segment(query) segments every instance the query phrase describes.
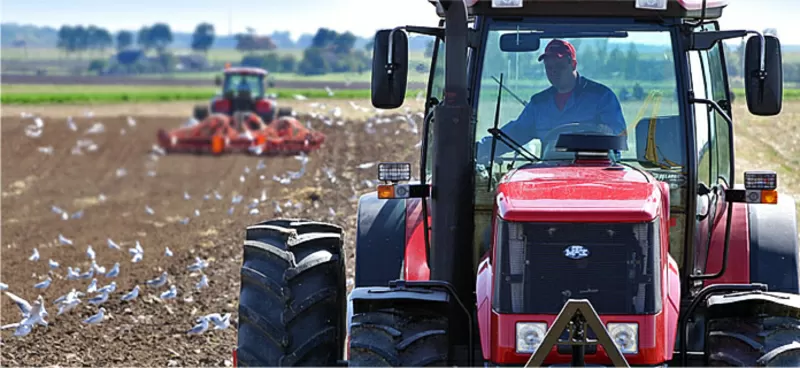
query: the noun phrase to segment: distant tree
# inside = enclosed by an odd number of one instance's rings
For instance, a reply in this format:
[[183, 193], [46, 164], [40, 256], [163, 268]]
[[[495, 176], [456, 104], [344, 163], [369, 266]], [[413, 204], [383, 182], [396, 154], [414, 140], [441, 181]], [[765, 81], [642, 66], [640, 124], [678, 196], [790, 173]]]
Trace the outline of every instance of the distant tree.
[[129, 47], [133, 44], [133, 38], [134, 36], [132, 32], [128, 31], [119, 31], [116, 36], [116, 47], [119, 52]]
[[213, 44], [215, 37], [215, 30], [213, 25], [209, 23], [200, 23], [196, 28], [192, 36], [191, 48], [195, 51], [207, 53]]
[[110, 33], [107, 29], [96, 27], [98, 26], [90, 25], [87, 28], [87, 47], [90, 49], [98, 50], [102, 52], [107, 48], [113, 46], [113, 41], [112, 37]]
[[258, 36], [252, 33], [236, 34], [235, 36], [236, 42], [236, 49], [241, 52], [247, 52], [259, 50], [273, 50], [278, 48], [269, 36]]
[[296, 71], [297, 61], [296, 57], [292, 54], [288, 54], [281, 57], [280, 62], [280, 72], [287, 73], [292, 73]]
[[162, 54], [165, 50], [173, 41], [173, 37], [170, 26], [164, 23], [155, 23], [150, 29], [148, 35], [153, 46], [155, 48], [158, 50], [159, 54]]
[[137, 42], [141, 49], [146, 52], [155, 47], [151, 37], [151, 27], [147, 26], [142, 26], [138, 32], [137, 37]]
[[302, 60], [299, 64], [297, 69], [300, 74], [307, 75], [319, 75], [328, 73], [330, 70], [330, 65], [325, 57], [321, 48], [315, 47], [309, 47], [304, 50], [304, 55]]
[[312, 43], [310, 47], [316, 48], [325, 49], [331, 46], [336, 40], [338, 36], [337, 32], [326, 28], [319, 28], [317, 32], [312, 39]]
[[336, 35], [334, 31], [335, 36], [331, 42], [332, 50], [335, 54], [346, 54], [350, 52], [353, 48], [357, 39], [355, 35], [348, 31], [344, 33]]

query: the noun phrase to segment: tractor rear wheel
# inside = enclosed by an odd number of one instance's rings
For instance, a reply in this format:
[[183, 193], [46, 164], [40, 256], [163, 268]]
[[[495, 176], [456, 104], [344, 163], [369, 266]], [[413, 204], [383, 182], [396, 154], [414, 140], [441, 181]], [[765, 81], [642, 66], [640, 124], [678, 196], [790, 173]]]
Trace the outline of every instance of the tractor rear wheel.
[[194, 107], [193, 116], [193, 118], [199, 122], [201, 122], [209, 116], [209, 108], [206, 106], [202, 105], [198, 105]]
[[737, 366], [800, 367], [800, 319], [795, 316], [761, 316], [750, 318], [721, 318], [708, 321], [707, 356], [709, 366]]
[[446, 317], [421, 309], [401, 309], [387, 308], [353, 315], [350, 327], [350, 339], [348, 364], [352, 366], [444, 366], [449, 364], [448, 321]]
[[345, 270], [342, 228], [331, 224], [297, 220], [280, 219], [268, 221], [248, 227], [244, 248], [244, 256], [241, 272], [237, 358], [239, 366], [335, 366], [343, 359], [346, 334], [346, 302]]

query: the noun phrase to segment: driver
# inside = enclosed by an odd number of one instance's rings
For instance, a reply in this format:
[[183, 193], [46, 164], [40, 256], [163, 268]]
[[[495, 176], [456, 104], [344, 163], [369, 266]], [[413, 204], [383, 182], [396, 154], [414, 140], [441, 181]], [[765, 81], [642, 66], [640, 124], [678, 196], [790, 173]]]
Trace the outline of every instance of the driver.
[[[620, 104], [615, 94], [606, 86], [582, 76], [577, 71], [577, 61], [575, 47], [567, 41], [554, 39], [546, 47], [544, 52], [537, 60], [544, 61], [547, 77], [552, 86], [532, 96], [530, 100], [516, 120], [512, 121], [500, 129], [517, 143], [523, 146], [534, 138], [544, 139], [550, 131], [563, 125], [573, 123], [588, 123], [596, 126], [598, 131], [614, 134], [622, 134], [626, 128]], [[477, 149], [477, 162], [488, 164], [491, 158], [492, 137], [488, 136], [479, 141]], [[495, 150], [496, 157], [512, 150], [498, 139]], [[548, 142], [542, 142], [544, 148]]]

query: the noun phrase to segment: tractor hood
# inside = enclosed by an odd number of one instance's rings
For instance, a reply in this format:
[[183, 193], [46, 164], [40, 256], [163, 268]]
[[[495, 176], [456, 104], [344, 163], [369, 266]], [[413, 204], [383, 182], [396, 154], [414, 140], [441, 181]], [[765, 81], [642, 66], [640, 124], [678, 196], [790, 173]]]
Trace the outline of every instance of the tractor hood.
[[498, 187], [496, 201], [498, 208], [498, 215], [508, 221], [560, 222], [565, 221], [593, 222], [602, 221], [645, 222], [653, 220], [660, 215], [660, 207], [664, 205], [661, 189], [661, 184], [643, 171], [639, 171], [623, 166], [584, 166], [552, 166], [524, 168], [508, 173]]

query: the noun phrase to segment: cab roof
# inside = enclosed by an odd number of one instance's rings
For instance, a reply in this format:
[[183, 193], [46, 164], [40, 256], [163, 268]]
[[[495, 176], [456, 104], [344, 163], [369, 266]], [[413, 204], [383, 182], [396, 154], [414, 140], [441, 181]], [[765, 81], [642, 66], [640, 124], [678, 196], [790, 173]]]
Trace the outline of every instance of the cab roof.
[[[470, 16], [556, 16], [631, 17], [644, 18], [663, 17], [693, 19], [701, 18], [703, 0], [667, 0], [667, 10], [649, 10], [636, 8], [636, 0], [523, 0], [522, 8], [492, 8], [492, 0], [463, 0], [468, 6], [468, 11]], [[707, 0], [705, 18], [711, 20], [721, 17], [723, 8], [729, 5], [730, 0]], [[427, 0], [434, 5], [439, 16], [443, 17], [442, 9], [438, 4], [439, 0]]]
[[264, 69], [260, 68], [248, 67], [229, 67], [224, 69], [224, 74], [238, 74], [261, 75], [266, 75], [269, 73]]

